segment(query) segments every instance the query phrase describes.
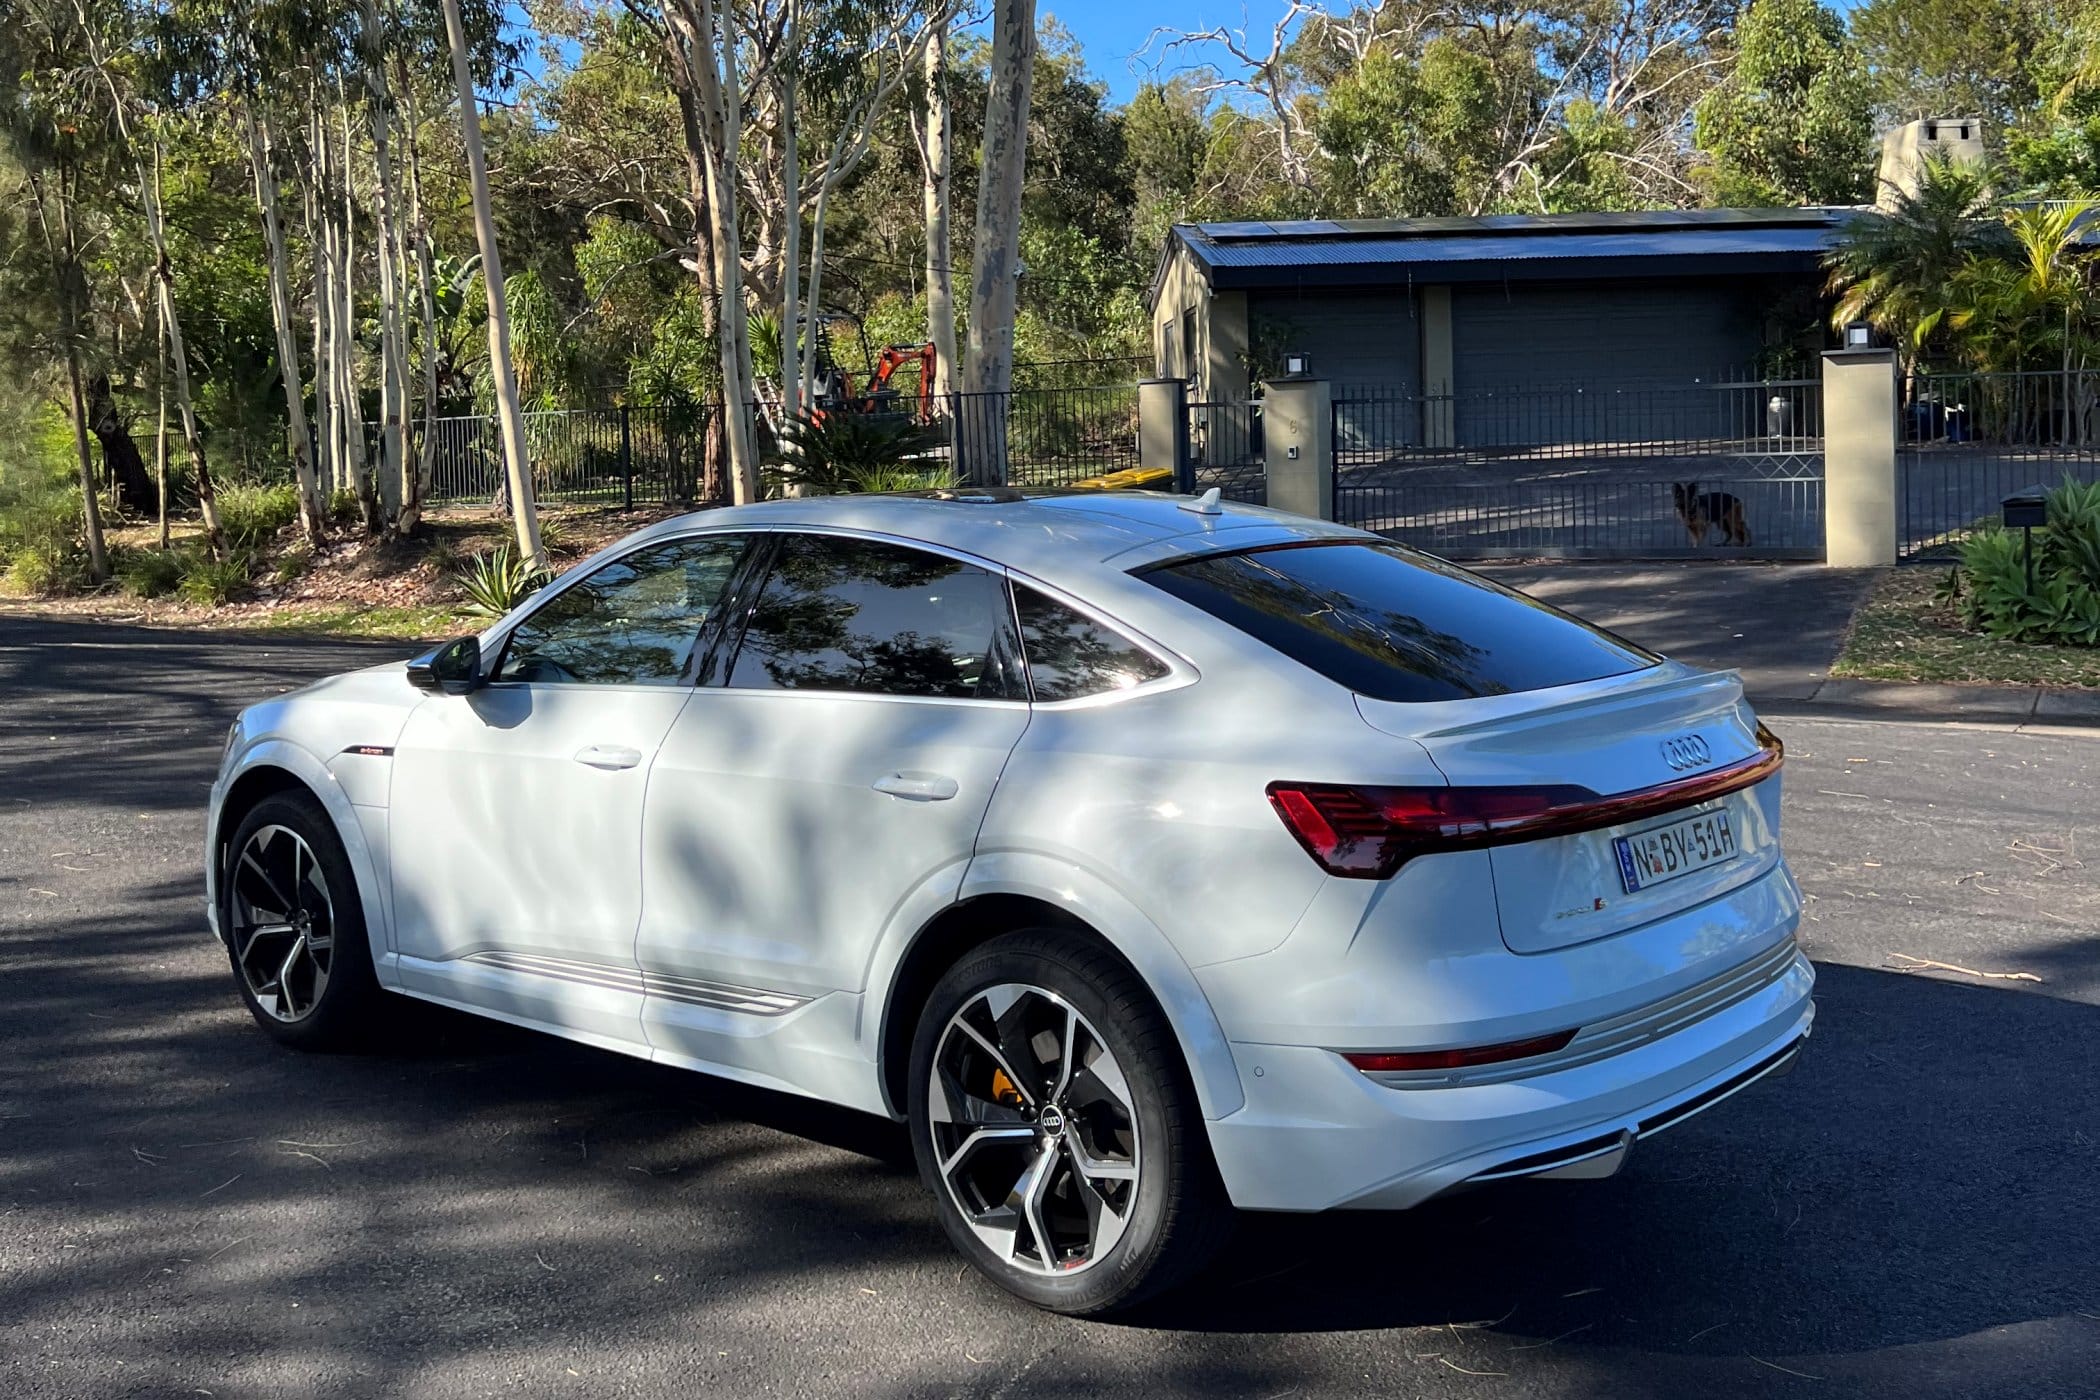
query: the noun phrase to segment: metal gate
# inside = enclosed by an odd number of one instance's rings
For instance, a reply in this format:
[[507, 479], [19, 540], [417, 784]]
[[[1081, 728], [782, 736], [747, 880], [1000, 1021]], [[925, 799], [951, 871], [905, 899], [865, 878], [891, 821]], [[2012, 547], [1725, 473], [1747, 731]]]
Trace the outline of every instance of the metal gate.
[[1905, 560], [1953, 558], [1962, 540], [1999, 520], [2003, 497], [2033, 486], [2054, 487], [2068, 478], [2090, 483], [2100, 479], [2100, 370], [1911, 376], [1905, 387], [1898, 475], [1899, 556]]
[[1197, 493], [1217, 486], [1225, 498], [1260, 505], [1268, 503], [1260, 399], [1187, 403], [1186, 468], [1178, 488]]
[[[1824, 555], [1822, 391], [1819, 379], [1759, 379], [1606, 387], [1584, 385], [1470, 397], [1350, 391], [1335, 403], [1335, 518], [1447, 557], [1646, 558], [1712, 557], [1820, 560]], [[1495, 442], [1468, 441], [1468, 424], [1496, 423]]]

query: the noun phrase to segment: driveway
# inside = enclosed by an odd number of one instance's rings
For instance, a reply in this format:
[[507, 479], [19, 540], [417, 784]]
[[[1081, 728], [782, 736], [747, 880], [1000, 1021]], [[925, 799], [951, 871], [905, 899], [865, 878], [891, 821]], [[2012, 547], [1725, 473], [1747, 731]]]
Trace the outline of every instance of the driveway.
[[1760, 701], [1806, 700], [1821, 685], [1841, 649], [1852, 616], [1871, 589], [1877, 571], [1780, 564], [1600, 564], [1560, 563], [1468, 566], [1664, 654], [1706, 668], [1739, 670], [1751, 698]]
[[[2100, 839], [2100, 739], [1823, 719], [1786, 721], [1788, 848], [1811, 900], [1802, 938], [1821, 969], [1818, 1033], [1800, 1068], [1660, 1138], [1612, 1182], [1492, 1188], [1401, 1216], [1254, 1220], [1200, 1284], [1136, 1323], [1084, 1323], [1035, 1314], [979, 1282], [946, 1247], [891, 1125], [452, 1016], [403, 1009], [391, 1054], [310, 1058], [279, 1049], [248, 1022], [199, 913], [201, 804], [235, 705], [390, 651], [0, 618], [0, 1396], [285, 1396], [1390, 1396], [2092, 1396], [2100, 1363], [2100, 889], [2087, 854]], [[1894, 970], [1899, 953], [2037, 981]]]

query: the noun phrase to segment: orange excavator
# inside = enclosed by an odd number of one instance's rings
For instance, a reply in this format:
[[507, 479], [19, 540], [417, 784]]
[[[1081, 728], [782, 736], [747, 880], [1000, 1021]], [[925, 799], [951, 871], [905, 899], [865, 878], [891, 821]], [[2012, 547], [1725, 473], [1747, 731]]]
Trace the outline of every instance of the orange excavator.
[[[824, 313], [812, 319], [817, 359], [817, 395], [813, 411], [820, 417], [828, 413], [887, 414], [913, 413], [920, 422], [931, 420], [937, 361], [936, 347], [931, 342], [921, 345], [897, 344], [884, 346], [879, 354], [871, 353], [863, 328], [856, 318], [840, 313]], [[871, 366], [866, 384], [856, 387], [852, 374], [838, 364], [830, 343], [829, 327], [832, 322], [852, 322], [862, 341], [863, 362]], [[918, 373], [915, 400], [907, 404], [903, 390], [891, 383], [898, 372], [916, 366]]]

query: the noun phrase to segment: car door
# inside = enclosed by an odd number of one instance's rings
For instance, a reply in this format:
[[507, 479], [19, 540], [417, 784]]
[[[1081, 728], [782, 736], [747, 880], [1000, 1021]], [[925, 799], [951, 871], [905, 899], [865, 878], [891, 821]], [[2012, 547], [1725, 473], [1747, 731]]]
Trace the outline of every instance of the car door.
[[497, 651], [490, 683], [466, 696], [434, 696], [412, 714], [396, 746], [388, 815], [396, 950], [404, 986], [583, 1038], [633, 1047], [640, 1042], [640, 984], [632, 948], [640, 906], [640, 843], [644, 792], [652, 758], [692, 691], [698, 638], [748, 547], [748, 535], [717, 532], [644, 545], [561, 587], [511, 629]]
[[860, 992], [877, 937], [892, 920], [939, 908], [955, 898], [1000, 771], [1030, 721], [1005, 577], [991, 566], [897, 542], [841, 534], [783, 532], [735, 638], [725, 629], [711, 675], [673, 725], [658, 756], [646, 803], [643, 860], [644, 907], [635, 950], [650, 988], [644, 1018], [660, 1057], [730, 1067], [818, 1092], [811, 1069], [760, 1022], [829, 997], [851, 1040], [853, 1001], [829, 994]]

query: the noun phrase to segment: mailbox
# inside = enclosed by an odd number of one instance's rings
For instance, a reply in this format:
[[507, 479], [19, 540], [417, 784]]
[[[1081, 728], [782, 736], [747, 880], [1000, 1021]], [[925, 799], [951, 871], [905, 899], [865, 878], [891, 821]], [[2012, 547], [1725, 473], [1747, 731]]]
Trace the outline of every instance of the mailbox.
[[2028, 529], [2045, 527], [2048, 522], [2046, 489], [2041, 487], [2031, 487], [2007, 496], [2002, 501], [2003, 523], [2006, 528]]

